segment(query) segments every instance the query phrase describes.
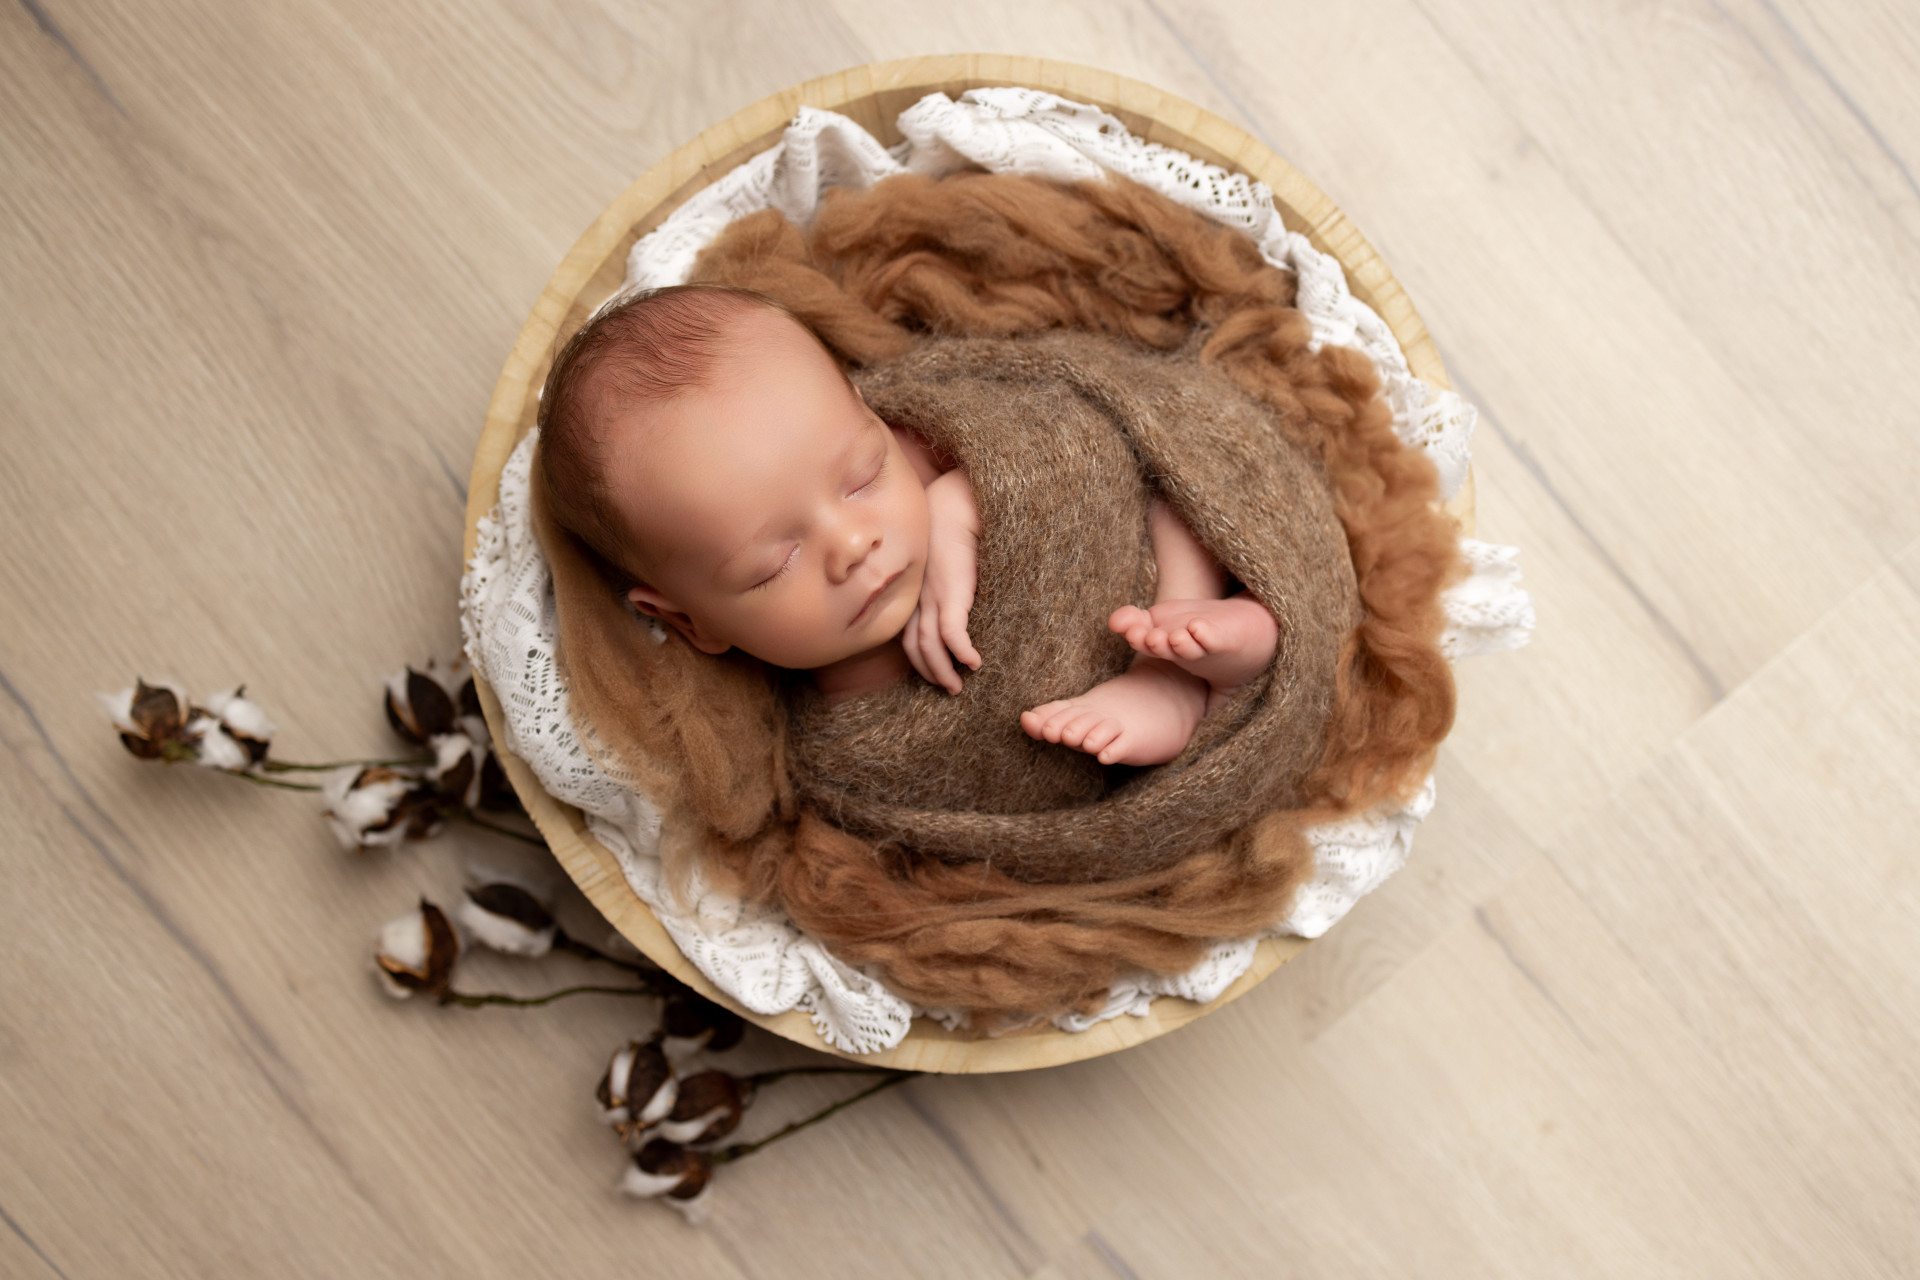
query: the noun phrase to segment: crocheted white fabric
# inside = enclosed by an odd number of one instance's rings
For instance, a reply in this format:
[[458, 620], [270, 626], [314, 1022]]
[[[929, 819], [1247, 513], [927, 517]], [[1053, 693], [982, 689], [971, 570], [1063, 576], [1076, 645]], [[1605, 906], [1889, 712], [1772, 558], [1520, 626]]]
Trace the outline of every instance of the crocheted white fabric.
[[[804, 107], [777, 146], [742, 164], [691, 198], [631, 251], [627, 290], [683, 282], [699, 252], [733, 219], [771, 206], [805, 226], [828, 186], [862, 189], [898, 172], [943, 173], [968, 165], [1068, 180], [1119, 172], [1252, 237], [1268, 259], [1297, 273], [1299, 306], [1313, 324], [1315, 343], [1356, 346], [1375, 362], [1400, 436], [1433, 457], [1448, 497], [1465, 481], [1475, 412], [1456, 395], [1415, 379], [1384, 321], [1350, 293], [1339, 264], [1284, 227], [1265, 186], [1133, 135], [1099, 109], [1026, 89], [981, 89], [955, 100], [930, 94], [898, 118], [905, 142], [890, 152], [851, 119]], [[462, 624], [467, 653], [501, 700], [507, 723], [504, 746], [526, 761], [549, 794], [584, 811], [593, 834], [615, 853], [628, 880], [683, 952], [716, 986], [758, 1014], [804, 1009], [826, 1042], [849, 1052], [871, 1052], [900, 1043], [916, 1013], [954, 1024], [954, 1011], [914, 1008], [870, 975], [842, 963], [780, 915], [748, 907], [706, 885], [696, 871], [683, 903], [666, 892], [657, 851], [659, 812], [628, 780], [600, 765], [576, 734], [555, 660], [557, 622], [548, 569], [529, 525], [528, 489], [533, 437], [516, 448], [502, 476], [499, 504], [480, 524], [479, 541], [462, 583]], [[1414, 830], [1433, 808], [1432, 780], [1411, 803], [1310, 831], [1316, 869], [1271, 933], [1317, 937], [1405, 862]], [[1531, 601], [1519, 584], [1516, 549], [1465, 540], [1470, 577], [1447, 592], [1445, 651], [1452, 658], [1516, 648], [1527, 642], [1534, 625]], [[1258, 939], [1220, 942], [1195, 969], [1180, 975], [1134, 974], [1114, 984], [1107, 1006], [1092, 1016], [1062, 1015], [1054, 1024], [1072, 1032], [1123, 1014], [1142, 1014], [1159, 995], [1210, 1001], [1248, 969]]]

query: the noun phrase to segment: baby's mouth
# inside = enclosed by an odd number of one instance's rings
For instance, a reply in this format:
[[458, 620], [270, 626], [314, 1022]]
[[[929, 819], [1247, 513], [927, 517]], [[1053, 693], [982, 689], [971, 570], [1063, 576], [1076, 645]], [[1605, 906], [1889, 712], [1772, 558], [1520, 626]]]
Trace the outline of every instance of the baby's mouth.
[[889, 576], [876, 588], [849, 623], [849, 627], [858, 625], [870, 614], [876, 604], [893, 586], [904, 573], [904, 568]]

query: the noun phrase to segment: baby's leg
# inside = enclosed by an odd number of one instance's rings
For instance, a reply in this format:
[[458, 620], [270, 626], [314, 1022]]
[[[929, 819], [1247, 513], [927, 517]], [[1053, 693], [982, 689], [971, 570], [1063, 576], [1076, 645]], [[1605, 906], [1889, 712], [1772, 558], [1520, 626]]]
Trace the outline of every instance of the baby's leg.
[[1247, 682], [1271, 661], [1277, 642], [1278, 625], [1264, 608], [1244, 594], [1223, 598], [1228, 578], [1170, 507], [1156, 499], [1150, 516], [1158, 580], [1155, 605], [1147, 611], [1129, 605], [1111, 615], [1110, 627], [1125, 636], [1139, 655], [1127, 672], [1076, 697], [1049, 703], [1024, 713], [1020, 721], [1028, 735], [1094, 754], [1103, 764], [1162, 764], [1180, 753], [1213, 700]]
[[1151, 514], [1151, 531], [1158, 575], [1155, 605], [1146, 610], [1123, 605], [1108, 622], [1140, 654], [1170, 662], [1207, 683], [1211, 696], [1229, 693], [1250, 681], [1272, 661], [1278, 638], [1278, 624], [1266, 608], [1244, 592], [1226, 596], [1227, 576], [1172, 509], [1156, 498]]

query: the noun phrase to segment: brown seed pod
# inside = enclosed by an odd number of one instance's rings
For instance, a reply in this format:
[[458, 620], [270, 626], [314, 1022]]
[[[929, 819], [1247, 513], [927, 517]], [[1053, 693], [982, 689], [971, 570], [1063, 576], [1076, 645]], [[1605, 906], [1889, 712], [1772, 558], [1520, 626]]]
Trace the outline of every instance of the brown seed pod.
[[596, 1091], [603, 1122], [629, 1133], [645, 1129], [668, 1116], [677, 1102], [678, 1084], [671, 1065], [656, 1043], [634, 1040], [615, 1052]]
[[670, 1057], [683, 1058], [702, 1048], [710, 1052], [723, 1052], [738, 1045], [744, 1037], [745, 1020], [714, 1002], [691, 991], [683, 991], [669, 997], [663, 1006], [661, 1026], [665, 1047]]
[[680, 1080], [678, 1095], [671, 1112], [658, 1126], [660, 1136], [670, 1141], [688, 1144], [711, 1142], [725, 1136], [738, 1127], [746, 1105], [745, 1092], [740, 1081], [724, 1071], [707, 1070]]
[[664, 1196], [676, 1200], [687, 1201], [698, 1197], [710, 1184], [713, 1163], [707, 1153], [656, 1138], [636, 1152], [622, 1189], [637, 1196]]
[[459, 906], [458, 917], [476, 942], [501, 952], [533, 958], [543, 956], [551, 950], [558, 927], [554, 917], [545, 905], [523, 886], [509, 882], [493, 882], [466, 889], [466, 900]]
[[[435, 662], [430, 661], [424, 671], [409, 667], [389, 677], [386, 683], [385, 710], [390, 724], [401, 737], [417, 745], [426, 746], [432, 737], [457, 731], [459, 716], [456, 700], [457, 680], [450, 688]], [[457, 672], [464, 668], [464, 662], [454, 664]]]

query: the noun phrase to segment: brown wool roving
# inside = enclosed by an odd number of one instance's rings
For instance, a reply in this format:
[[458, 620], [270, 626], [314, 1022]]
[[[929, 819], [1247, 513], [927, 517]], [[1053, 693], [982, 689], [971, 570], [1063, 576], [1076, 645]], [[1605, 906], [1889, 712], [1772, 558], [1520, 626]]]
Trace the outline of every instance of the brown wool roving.
[[[1439, 508], [1432, 464], [1396, 439], [1370, 363], [1351, 349], [1314, 349], [1288, 273], [1265, 263], [1248, 240], [1123, 179], [1064, 186], [1032, 178], [967, 173], [941, 180], [905, 176], [830, 197], [807, 233], [771, 210], [736, 221], [700, 258], [694, 278], [753, 287], [786, 303], [848, 364], [881, 415], [921, 431], [966, 462], [983, 510], [980, 587], [969, 628], [987, 663], [959, 697], [907, 684], [827, 709], [752, 660], [702, 656], [674, 636], [660, 642], [623, 606], [623, 581], [548, 517], [536, 482], [535, 525], [553, 567], [563, 666], [592, 749], [661, 804], [668, 859], [694, 858], [745, 895], [774, 904], [848, 963], [872, 967], [907, 998], [1009, 1018], [1091, 1006], [1124, 970], [1182, 971], [1215, 939], [1248, 935], [1280, 918], [1309, 863], [1305, 826], [1404, 795], [1424, 777], [1453, 716], [1452, 675], [1438, 649], [1441, 590], [1458, 571], [1456, 531]], [[1117, 673], [1129, 653], [1104, 627], [1111, 608], [1152, 598], [1145, 506], [1157, 488], [1207, 546], [1282, 622], [1281, 650], [1268, 674], [1209, 716], [1179, 759], [1123, 779], [1082, 755], [1025, 738], [1018, 711]]]

